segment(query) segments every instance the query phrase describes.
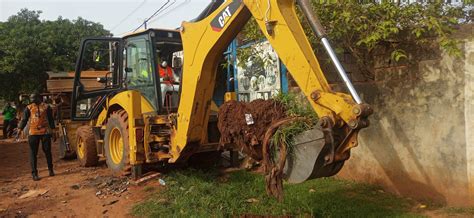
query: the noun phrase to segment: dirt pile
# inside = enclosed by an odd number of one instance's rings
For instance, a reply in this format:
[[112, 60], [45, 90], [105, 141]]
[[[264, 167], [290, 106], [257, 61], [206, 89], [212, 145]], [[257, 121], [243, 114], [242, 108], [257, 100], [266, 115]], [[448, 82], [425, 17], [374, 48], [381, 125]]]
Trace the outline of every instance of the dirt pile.
[[[301, 118], [298, 117], [287, 117], [285, 107], [280, 102], [272, 100], [256, 100], [249, 103], [233, 101], [227, 102], [221, 106], [218, 115], [218, 128], [221, 134], [220, 143], [222, 145], [233, 143], [246, 154], [258, 161], [263, 161], [266, 185], [266, 192], [281, 201], [283, 198], [283, 169], [287, 155], [287, 145], [282, 141], [276, 145], [271, 144], [271, 139], [276, 130], [282, 126]], [[272, 149], [279, 150], [279, 158], [275, 159], [271, 154]]]
[[218, 128], [221, 134], [220, 143], [222, 145], [233, 143], [246, 154], [259, 161], [263, 159], [262, 152], [262, 144], [265, 133], [272, 123], [286, 117], [285, 108], [281, 103], [273, 100], [256, 100], [249, 103], [244, 102], [232, 101], [226, 102], [220, 107], [218, 115]]

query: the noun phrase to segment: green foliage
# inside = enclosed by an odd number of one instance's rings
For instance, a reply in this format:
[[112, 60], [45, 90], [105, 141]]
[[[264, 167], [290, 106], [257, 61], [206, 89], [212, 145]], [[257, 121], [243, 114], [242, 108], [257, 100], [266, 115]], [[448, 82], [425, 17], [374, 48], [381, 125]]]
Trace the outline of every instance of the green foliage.
[[109, 31], [105, 30], [101, 24], [96, 23], [80, 18], [72, 21], [61, 17], [54, 21], [48, 21], [40, 20], [41, 11], [34, 11], [22, 9], [19, 13], [8, 18], [7, 22], [0, 22], [0, 90], [0, 98], [11, 100], [17, 99], [18, 93], [25, 92], [44, 91], [47, 76], [46, 71], [68, 71], [73, 70], [77, 56], [77, 52], [82, 38], [88, 36], [105, 36], [110, 35]]
[[[420, 4], [415, 3], [403, 5], [398, 5], [394, 3], [385, 2], [380, 4], [374, 4], [372, 3], [364, 5], [354, 3], [342, 4], [319, 5], [315, 4], [315, 9], [320, 16], [323, 23], [327, 26], [329, 38], [333, 40], [335, 45], [342, 45], [345, 50], [358, 57], [369, 58], [377, 48], [387, 49], [390, 53], [394, 51], [401, 51], [413, 46], [419, 47], [424, 46], [431, 46], [431, 42], [435, 41], [438, 45], [452, 54], [459, 55], [459, 50], [456, 46], [455, 40], [450, 37], [454, 30], [454, 26], [458, 24], [458, 20], [464, 16], [461, 8], [447, 6], [442, 3]], [[393, 56], [394, 60], [398, 56]]]
[[[405, 59], [409, 61], [416, 61], [419, 56], [415, 52], [437, 52], [440, 48], [455, 56], [461, 55], [457, 40], [453, 38], [452, 34], [460, 23], [467, 23], [472, 21], [472, 10], [466, 10], [466, 6], [460, 7], [453, 7], [445, 4], [440, 1], [424, 4], [415, 3], [409, 4], [402, 4], [385, 1], [378, 3], [371, 1], [337, 1], [324, 1], [312, 0], [313, 9], [319, 17], [326, 30], [329, 39], [338, 53], [347, 52], [354, 57], [361, 72], [369, 78], [373, 78], [373, 66], [374, 55], [385, 54], [394, 61], [400, 61]], [[243, 38], [249, 40], [258, 40], [264, 37], [253, 19], [243, 29]], [[317, 54], [323, 52], [319, 41], [303, 17], [302, 13], [298, 13], [303, 24], [303, 28]]]
[[225, 175], [221, 175], [216, 171], [185, 170], [172, 173], [164, 178], [167, 186], [160, 190], [149, 199], [134, 206], [132, 210], [133, 215], [143, 217], [229, 217], [249, 215], [283, 216], [281, 215], [319, 217], [413, 217], [421, 215], [413, 214], [410, 210], [414, 202], [381, 192], [377, 187], [347, 181], [332, 179], [320, 179], [308, 181], [301, 184], [284, 184], [284, 200], [279, 202], [265, 193], [264, 176], [244, 171], [240, 171]]
[[[315, 126], [318, 120], [317, 115], [308, 103], [305, 98], [298, 98], [299, 96], [294, 93], [280, 93], [273, 98], [273, 99], [278, 102], [282, 103], [286, 109], [287, 115], [291, 117], [302, 117], [306, 119], [302, 120], [299, 120], [280, 127], [274, 134], [272, 137], [272, 141], [273, 145], [279, 145], [282, 141], [287, 147], [290, 155], [293, 153], [294, 137], [303, 132], [310, 129]], [[273, 147], [272, 154], [275, 154], [277, 147]]]
[[255, 20], [256, 19], [252, 17], [244, 27], [241, 32], [241, 36], [243, 41], [256, 41], [262, 39], [264, 36]]
[[394, 61], [399, 61], [400, 59], [405, 58], [405, 59], [407, 58], [406, 53], [404, 50], [400, 49], [395, 49], [397, 50], [392, 51], [391, 55], [391, 59], [396, 60]]
[[300, 96], [294, 93], [281, 93], [282, 92], [279, 93], [273, 97], [274, 100], [279, 102], [283, 104], [285, 106], [287, 115], [290, 116], [297, 116], [306, 117], [315, 120], [317, 119], [317, 116], [314, 111], [309, 104], [304, 96]]
[[[244, 69], [248, 67], [246, 65], [248, 61], [252, 61], [252, 66], [262, 69], [266, 66], [270, 64], [273, 64], [276, 60], [271, 55], [267, 55], [262, 49], [259, 43], [251, 43], [248, 47], [238, 48], [237, 51], [238, 62], [238, 66]], [[259, 69], [246, 69], [251, 72]]]
[[252, 17], [244, 27], [241, 32], [240, 36], [242, 41], [245, 43], [250, 43], [250, 46], [241, 48], [240, 47], [237, 51], [238, 67], [244, 68], [247, 61], [252, 57], [253, 57], [256, 66], [264, 67], [265, 62], [259, 53], [256, 47], [258, 43], [254, 43], [263, 39], [264, 36], [254, 18]]

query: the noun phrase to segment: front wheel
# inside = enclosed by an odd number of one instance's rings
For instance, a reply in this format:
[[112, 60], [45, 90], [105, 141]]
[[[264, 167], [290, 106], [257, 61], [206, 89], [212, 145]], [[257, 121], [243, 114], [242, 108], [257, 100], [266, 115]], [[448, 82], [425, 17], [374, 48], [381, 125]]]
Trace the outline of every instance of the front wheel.
[[82, 126], [77, 129], [76, 146], [76, 153], [81, 165], [87, 167], [96, 166], [98, 162], [99, 158], [97, 154], [97, 150], [95, 142], [95, 139], [92, 130], [93, 129], [89, 126]]
[[123, 174], [126, 170], [130, 169], [129, 152], [128, 116], [125, 110], [119, 110], [112, 113], [107, 122], [104, 140], [106, 161], [107, 165], [112, 171], [115, 175], [119, 175]]

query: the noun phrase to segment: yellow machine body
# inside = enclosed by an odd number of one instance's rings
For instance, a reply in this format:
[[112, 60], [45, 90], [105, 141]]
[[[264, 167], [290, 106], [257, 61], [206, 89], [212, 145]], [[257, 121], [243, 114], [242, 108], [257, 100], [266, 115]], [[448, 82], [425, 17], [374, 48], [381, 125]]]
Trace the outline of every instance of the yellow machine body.
[[[150, 103], [140, 92], [133, 90], [122, 91], [116, 94], [107, 96], [105, 105], [97, 118], [93, 120], [93, 125], [105, 131], [107, 120], [114, 110], [125, 110], [128, 115], [129, 164], [134, 165], [163, 161], [173, 163], [186, 158], [193, 153], [210, 147], [217, 148], [217, 143], [209, 143], [208, 136], [208, 124], [211, 116], [211, 112], [217, 108], [212, 100], [215, 84], [217, 68], [223, 52], [251, 17], [254, 17], [265, 36], [300, 88], [319, 117], [325, 117], [344, 133], [344, 140], [335, 153], [335, 159], [343, 160], [348, 158], [347, 153], [351, 148], [357, 145], [358, 124], [362, 117], [363, 105], [357, 104], [350, 95], [332, 91], [306, 36], [297, 15], [295, 2], [291, 0], [227, 0], [211, 13], [197, 22], [183, 22], [180, 31], [184, 56], [179, 106], [176, 111], [168, 114], [158, 114]], [[169, 145], [169, 152], [152, 152], [148, 145], [157, 142]], [[152, 133], [156, 126], [169, 129], [169, 134], [165, 136], [158, 136]], [[236, 99], [235, 94], [230, 92], [225, 95], [226, 100]], [[137, 140], [136, 133], [143, 131], [143, 141]], [[130, 36], [138, 35], [142, 33], [135, 33]]]

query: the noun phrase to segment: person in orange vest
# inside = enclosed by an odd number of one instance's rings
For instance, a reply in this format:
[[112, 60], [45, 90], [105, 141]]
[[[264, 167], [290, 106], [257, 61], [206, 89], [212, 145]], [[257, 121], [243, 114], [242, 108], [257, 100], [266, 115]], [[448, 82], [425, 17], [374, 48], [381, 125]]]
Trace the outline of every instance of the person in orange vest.
[[18, 131], [19, 136], [29, 121], [29, 132], [28, 141], [30, 149], [30, 162], [32, 170], [32, 176], [34, 181], [38, 181], [40, 179], [38, 175], [37, 166], [37, 156], [39, 147], [39, 143], [41, 142], [43, 151], [46, 157], [49, 172], [49, 176], [54, 176], [52, 156], [51, 149], [51, 138], [55, 136], [51, 133], [55, 126], [53, 115], [51, 107], [47, 104], [41, 101], [41, 96], [38, 94], [33, 94], [29, 97], [33, 102], [25, 108], [23, 117], [18, 128], [19, 132]]
[[160, 78], [162, 78], [164, 83], [172, 84], [174, 81], [174, 74], [172, 68], [169, 66], [168, 65], [166, 61], [164, 61], [160, 64], [159, 69]]

